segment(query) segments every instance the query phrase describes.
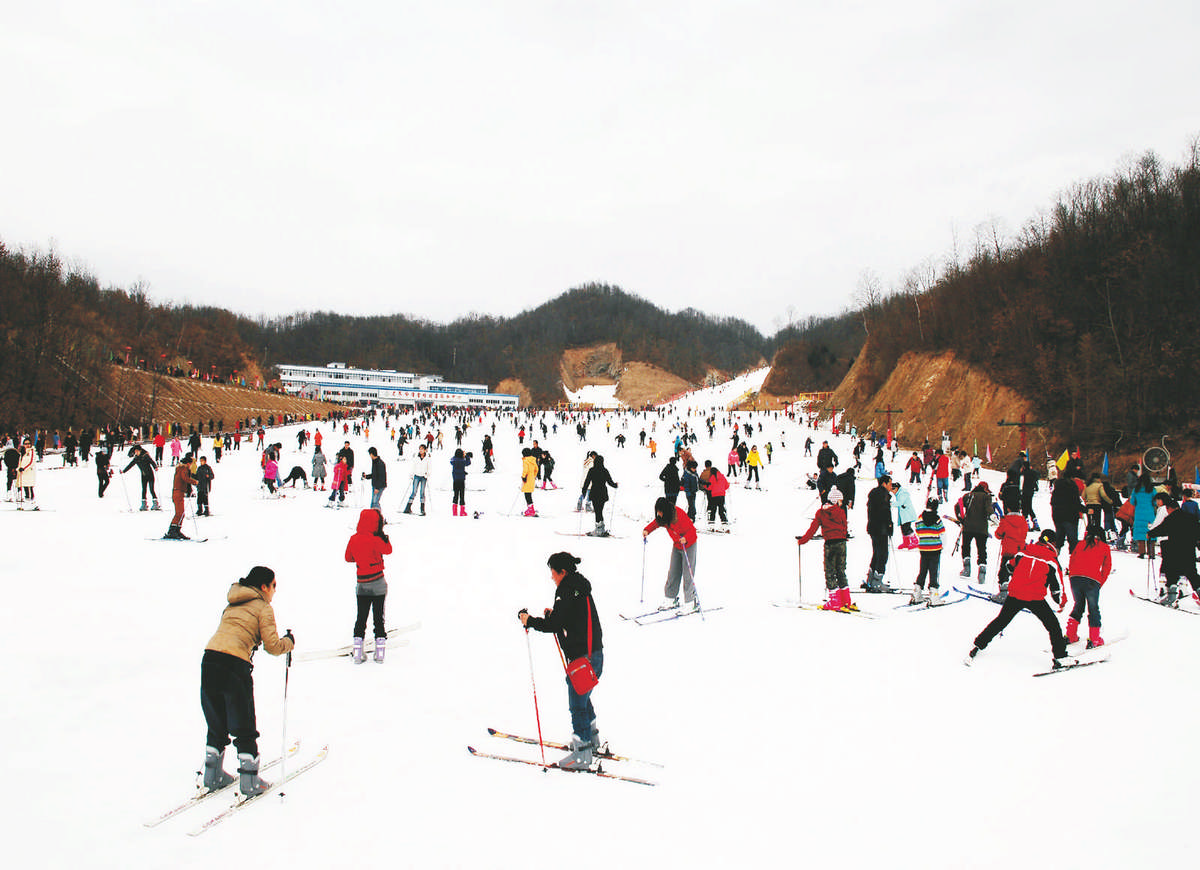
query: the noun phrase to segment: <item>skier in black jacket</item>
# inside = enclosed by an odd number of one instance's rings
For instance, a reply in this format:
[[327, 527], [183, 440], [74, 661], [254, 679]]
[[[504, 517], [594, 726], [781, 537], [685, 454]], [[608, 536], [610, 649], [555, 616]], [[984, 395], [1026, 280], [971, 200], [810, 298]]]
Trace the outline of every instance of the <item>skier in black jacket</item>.
[[867, 530], [872, 542], [872, 555], [867, 580], [863, 585], [864, 590], [871, 592], [881, 592], [887, 565], [890, 540], [894, 529], [891, 504], [890, 477], [886, 474], [878, 478], [878, 485], [869, 492], [867, 498]]
[[675, 507], [680, 490], [680, 476], [678, 466], [678, 457], [672, 456], [659, 474], [659, 478], [663, 483], [665, 496]]
[[[553, 609], [546, 609], [542, 618], [532, 616], [524, 608], [517, 615], [524, 628], [555, 634], [563, 656], [569, 663], [586, 655], [597, 678], [601, 676], [603, 667], [602, 630], [589, 581], [575, 569], [581, 560], [568, 552], [558, 552], [550, 556], [547, 563], [556, 589]], [[591, 768], [593, 752], [601, 749], [595, 711], [590, 699], [591, 690], [578, 694], [568, 678], [568, 698], [573, 734], [570, 753], [558, 762], [558, 766], [567, 769]]]
[[1177, 584], [1180, 577], [1186, 577], [1192, 586], [1194, 593], [1200, 592], [1200, 579], [1197, 575], [1196, 564], [1196, 552], [1200, 537], [1200, 522], [1188, 512], [1180, 509], [1177, 501], [1169, 493], [1157, 493], [1153, 500], [1157, 507], [1166, 509], [1168, 513], [1158, 524], [1150, 527], [1147, 533], [1150, 538], [1167, 538], [1161, 543], [1162, 571], [1166, 578], [1166, 592], [1160, 603], [1173, 607], [1179, 599]]
[[130, 449], [129, 454], [132, 458], [130, 463], [121, 471], [122, 475], [137, 465], [141, 473], [141, 481], [142, 485], [140, 510], [144, 511], [148, 509], [147, 504], [147, 488], [153, 501], [153, 510], [159, 510], [160, 508], [154, 485], [154, 475], [157, 467], [147, 451], [136, 445]]

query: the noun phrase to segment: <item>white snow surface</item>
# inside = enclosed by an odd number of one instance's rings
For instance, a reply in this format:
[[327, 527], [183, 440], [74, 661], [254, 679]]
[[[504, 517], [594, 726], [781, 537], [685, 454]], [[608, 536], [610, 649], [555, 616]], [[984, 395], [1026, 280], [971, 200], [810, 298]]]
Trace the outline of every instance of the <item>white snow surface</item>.
[[[967, 669], [962, 658], [998, 608], [982, 599], [916, 615], [894, 610], [901, 597], [853, 595], [878, 620], [771, 606], [796, 597], [801, 569], [804, 600], [822, 599], [821, 544], [795, 545], [817, 506], [805, 485], [805, 435], [829, 439], [846, 466], [852, 443], [774, 417], [737, 415], [755, 425], [753, 444], [774, 443], [761, 492], [733, 486], [728, 499], [734, 532], [699, 537], [696, 583], [708, 614], [642, 628], [621, 618], [659, 603], [670, 547], [662, 532], [642, 540], [677, 419], [689, 419], [701, 432], [695, 456], [723, 464], [732, 429], [723, 420], [711, 442], [699, 417], [611, 416], [592, 422], [582, 444], [571, 421], [539, 440], [557, 457], [558, 490], [535, 492], [539, 518], [519, 517], [519, 446], [511, 417], [496, 422], [496, 473], [483, 476], [479, 445], [493, 418], [471, 427], [463, 446], [476, 452], [468, 482], [469, 519], [449, 514], [450, 424], [445, 451], [435, 451], [427, 517], [401, 515], [410, 475], [380, 424], [369, 433], [390, 467], [384, 507], [395, 552], [387, 560], [389, 626], [421, 622], [381, 665], [337, 659], [293, 664], [286, 707], [286, 737], [302, 739], [301, 761], [328, 743], [327, 761], [198, 839], [185, 836], [231, 800], [219, 796], [152, 830], [142, 824], [191, 794], [206, 742], [198, 688], [200, 656], [219, 619], [229, 585], [258, 563], [276, 570], [278, 625], [295, 630], [299, 653], [347, 644], [354, 619], [354, 567], [342, 558], [359, 510], [324, 510], [325, 494], [296, 489], [279, 501], [259, 497], [259, 451], [245, 447], [217, 464], [211, 518], [186, 519], [185, 532], [211, 536], [207, 543], [158, 542], [171, 514], [126, 512], [138, 486], [136, 468], [97, 499], [93, 468], [55, 470], [49, 457], [38, 478], [39, 514], [3, 508], [5, 603], [0, 631], [7, 690], [0, 718], [8, 794], [5, 850], [11, 867], [397, 866], [408, 867], [1148, 867], [1187, 866], [1192, 797], [1200, 765], [1190, 734], [1200, 710], [1190, 671], [1200, 652], [1200, 619], [1134, 600], [1127, 591], [1146, 589], [1146, 563], [1121, 553], [1101, 599], [1106, 635], [1130, 634], [1105, 665], [1034, 680], [1051, 663], [1045, 631], [1024, 613]], [[551, 606], [554, 590], [545, 559], [559, 549], [581, 556], [604, 626], [605, 670], [593, 697], [602, 733], [616, 751], [666, 766], [608, 765], [660, 781], [656, 788], [470, 757], [466, 747], [539, 759], [539, 748], [488, 737], [486, 727], [537, 735], [529, 652], [544, 735], [570, 738], [562, 666], [550, 635], [522, 632], [516, 611]], [[573, 512], [587, 449], [602, 451], [615, 479], [611, 540], [562, 536], [591, 527], [591, 516]], [[274, 756], [283, 741], [284, 661], [258, 652], [255, 673], [261, 752]], [[857, 589], [869, 559], [863, 479], [851, 518], [849, 577]], [[284, 446], [281, 470], [310, 465], [290, 426], [269, 433]], [[918, 556], [899, 550], [891, 561], [892, 583], [911, 584]], [[960, 583], [951, 530], [942, 564], [943, 584]], [[636, 446], [640, 428], [652, 426], [661, 451], [655, 460]], [[345, 440], [322, 423], [327, 454]], [[368, 441], [349, 436], [362, 470]], [[161, 470], [157, 487], [168, 505], [170, 469]], [[1035, 502], [1040, 516], [1050, 517], [1044, 490]], [[348, 503], [359, 505], [364, 485], [357, 480]]]
[[619, 385], [613, 384], [609, 385], [585, 385], [577, 391], [572, 391], [564, 387], [564, 391], [569, 402], [581, 404], [591, 404], [594, 408], [607, 409], [617, 409], [623, 407], [623, 403], [614, 395]]

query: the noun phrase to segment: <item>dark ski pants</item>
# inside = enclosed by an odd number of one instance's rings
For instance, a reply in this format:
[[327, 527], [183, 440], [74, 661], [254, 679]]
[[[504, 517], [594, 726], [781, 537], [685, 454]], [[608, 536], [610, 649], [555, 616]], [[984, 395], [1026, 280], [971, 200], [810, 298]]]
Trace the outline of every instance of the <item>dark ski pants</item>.
[[110, 483], [111, 479], [109, 474], [107, 472], [97, 474], [98, 480], [98, 497], [103, 498], [106, 490]]
[[1044, 599], [1033, 601], [1017, 599], [1010, 595], [1003, 603], [999, 613], [975, 639], [974, 645], [982, 650], [1001, 632], [1008, 626], [1017, 613], [1024, 609], [1028, 610], [1040, 620], [1046, 629], [1050, 638], [1054, 658], [1062, 658], [1067, 654], [1066, 643], [1059, 623], [1049, 603]]
[[155, 491], [154, 480], [152, 477], [143, 476], [141, 480], [141, 497], [144, 502], [147, 498], [147, 490], [149, 490], [150, 497], [157, 500], [157, 496]]
[[231, 655], [207, 649], [202, 659], [201, 676], [201, 703], [208, 729], [207, 744], [220, 752], [227, 746], [231, 735], [238, 752], [258, 756], [256, 721], [251, 663]]
[[1101, 586], [1096, 580], [1080, 576], [1070, 576], [1070, 583], [1073, 597], [1075, 602], [1070, 614], [1071, 618], [1077, 622], [1081, 621], [1086, 607], [1088, 614], [1088, 625], [1097, 628], [1101, 626], [1101, 617], [1099, 609], [1099, 597]]
[[603, 524], [604, 520], [603, 511], [606, 504], [606, 500], [597, 501], [593, 500], [592, 505], [595, 517], [595, 522], [598, 524]]
[[723, 524], [729, 522], [725, 508], [725, 495], [709, 495], [708, 500], [707, 520], [711, 525], [714, 521], [718, 513]]
[[385, 620], [385, 601], [386, 595], [357, 595], [357, 616], [354, 628], [353, 637], [358, 638], [365, 637], [365, 632], [368, 613], [373, 611], [373, 626], [375, 638], [386, 637]]
[[465, 480], [454, 480], [452, 483], [452, 503], [460, 505], [465, 508]]
[[968, 532], [964, 531], [962, 538], [962, 549], [964, 560], [969, 561], [971, 557], [972, 542], [976, 543], [977, 559], [978, 566], [985, 566], [987, 562], [987, 558], [986, 545], [988, 536], [987, 532]]
[[870, 564], [870, 570], [880, 575], [885, 574], [887, 568], [890, 534], [886, 531], [875, 532], [870, 534], [872, 545], [872, 554]]
[[831, 590], [848, 588], [848, 581], [846, 575], [846, 558], [847, 544], [845, 539], [839, 540], [825, 540], [823, 554], [824, 560], [823, 565], [827, 590]]
[[938, 590], [941, 550], [920, 552], [919, 572], [915, 584], [919, 588], [923, 588], [927, 579], [930, 590]]

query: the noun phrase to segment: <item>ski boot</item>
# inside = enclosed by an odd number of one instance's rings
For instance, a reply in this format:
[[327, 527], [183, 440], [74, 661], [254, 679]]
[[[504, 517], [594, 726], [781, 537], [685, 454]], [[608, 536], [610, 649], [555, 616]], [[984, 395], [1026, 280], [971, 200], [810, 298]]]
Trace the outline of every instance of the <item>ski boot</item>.
[[1052, 670], [1057, 670], [1079, 664], [1079, 660], [1076, 658], [1068, 656], [1053, 659]]
[[586, 739], [574, 734], [569, 747], [571, 751], [568, 755], [558, 761], [556, 767], [568, 770], [586, 770], [591, 768], [593, 759], [593, 750], [590, 737]]
[[931, 585], [929, 588], [927, 603], [930, 607], [945, 605], [946, 601], [940, 594], [937, 586]]
[[146, 499], [142, 499], [139, 510], [141, 511], [145, 511], [149, 510], [148, 503]]
[[1068, 617], [1064, 634], [1066, 642], [1069, 644], [1077, 643], [1079, 639], [1079, 623], [1076, 619]]
[[152, 507], [151, 509], [155, 511], [160, 511], [161, 509], [158, 499], [154, 497]]
[[375, 641], [374, 656], [374, 663], [384, 663], [386, 646], [386, 636], [382, 637], [376, 637]]
[[258, 775], [260, 762], [260, 758], [246, 753], [239, 753], [238, 757], [239, 761], [240, 791], [245, 797], [251, 797], [261, 794], [270, 788], [271, 784], [261, 779]]
[[984, 562], [979, 562], [977, 569], [977, 583], [981, 586], [986, 582], [987, 564]]
[[587, 533], [588, 536], [599, 537], [604, 537], [608, 534], [603, 522], [598, 522], [593, 530]]
[[914, 589], [909, 601], [909, 604], [914, 605], [924, 603], [927, 601], [923, 587], [917, 586]]
[[969, 578], [971, 573], [971, 561], [969, 556], [964, 557], [962, 572], [960, 572], [960, 577]]
[[412, 514], [412, 501], [409, 501], [406, 505], [402, 512], [402, 513], [407, 514]]
[[978, 654], [982, 651], [980, 647], [973, 646], [964, 659], [963, 664], [968, 667], [973, 664]]
[[1089, 636], [1086, 649], [1093, 649], [1104, 645], [1105, 642], [1100, 634], [1100, 626], [1089, 626]]
[[163, 537], [166, 539], [175, 540], [190, 540], [190, 538], [182, 533], [180, 526], [171, 524], [167, 532]]
[[365, 657], [363, 649], [364, 638], [360, 637], [355, 637], [353, 640], [352, 657], [353, 664], [361, 664], [365, 661]]
[[665, 599], [664, 602], [659, 605], [657, 609], [659, 611], [666, 611], [676, 609], [679, 607], [679, 602], [678, 597], [674, 598]]
[[224, 788], [234, 782], [234, 777], [226, 772], [223, 768], [223, 761], [224, 751], [208, 746], [205, 751], [205, 758], [203, 774], [203, 788], [210, 792]]

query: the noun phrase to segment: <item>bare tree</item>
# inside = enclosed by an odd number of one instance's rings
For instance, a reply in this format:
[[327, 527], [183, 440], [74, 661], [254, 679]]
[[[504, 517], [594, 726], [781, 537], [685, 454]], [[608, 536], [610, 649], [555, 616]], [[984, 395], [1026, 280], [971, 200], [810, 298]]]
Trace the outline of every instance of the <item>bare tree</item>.
[[853, 300], [862, 320], [865, 334], [870, 334], [870, 327], [882, 304], [884, 296], [880, 279], [874, 271], [868, 268], [863, 270], [860, 274], [857, 282]]

